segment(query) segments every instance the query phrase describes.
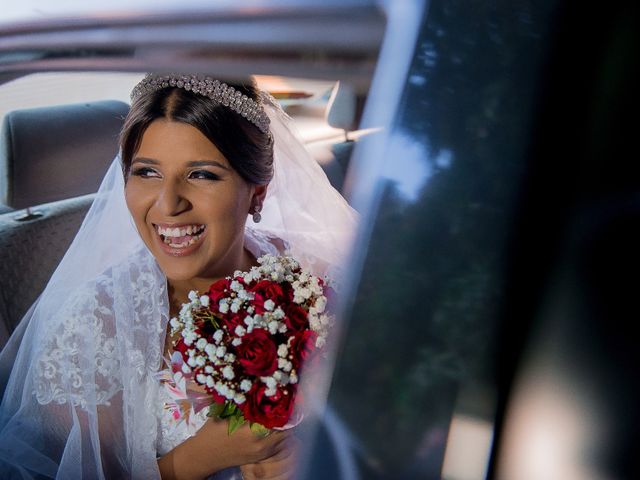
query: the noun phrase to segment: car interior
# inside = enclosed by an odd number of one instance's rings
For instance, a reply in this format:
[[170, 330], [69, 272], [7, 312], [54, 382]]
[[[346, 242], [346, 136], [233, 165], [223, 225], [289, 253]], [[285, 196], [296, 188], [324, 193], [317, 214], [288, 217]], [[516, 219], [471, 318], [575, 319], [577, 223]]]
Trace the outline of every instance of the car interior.
[[[637, 101], [631, 99], [638, 83], [638, 9], [620, 0], [604, 6], [554, 0], [513, 2], [378, 2], [357, 0], [236, 2], [203, 9], [198, 1], [184, 0], [181, 8], [164, 12], [157, 4], [148, 16], [104, 16], [104, 22], [82, 12], [71, 20], [52, 16], [8, 26], [0, 44], [0, 89], [35, 72], [135, 72], [170, 69], [215, 71], [228, 80], [256, 73], [285, 81], [301, 78], [331, 82], [324, 102], [307, 102], [303, 87], [272, 92], [302, 128], [322, 124], [319, 130], [303, 135], [307, 147], [331, 181], [365, 220], [350, 267], [353, 276], [340, 355], [327, 386], [327, 406], [302, 478], [477, 480], [483, 478], [638, 478], [635, 455], [638, 433], [638, 350], [635, 345], [635, 278], [638, 264], [638, 167], [633, 158]], [[98, 99], [5, 112], [0, 139], [0, 348], [5, 344], [22, 317], [42, 289], [73, 238], [94, 197], [102, 174], [116, 153], [117, 136], [128, 107], [121, 97], [105, 96]]]

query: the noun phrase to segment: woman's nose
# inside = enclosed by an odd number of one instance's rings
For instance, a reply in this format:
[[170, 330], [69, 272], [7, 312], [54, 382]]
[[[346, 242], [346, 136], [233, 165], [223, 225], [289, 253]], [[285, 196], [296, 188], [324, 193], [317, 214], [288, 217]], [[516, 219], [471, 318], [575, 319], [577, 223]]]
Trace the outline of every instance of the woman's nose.
[[170, 216], [176, 216], [190, 209], [191, 208], [191, 204], [185, 195], [181, 184], [177, 181], [165, 181], [162, 188], [159, 192], [156, 202], [157, 207], [163, 215]]

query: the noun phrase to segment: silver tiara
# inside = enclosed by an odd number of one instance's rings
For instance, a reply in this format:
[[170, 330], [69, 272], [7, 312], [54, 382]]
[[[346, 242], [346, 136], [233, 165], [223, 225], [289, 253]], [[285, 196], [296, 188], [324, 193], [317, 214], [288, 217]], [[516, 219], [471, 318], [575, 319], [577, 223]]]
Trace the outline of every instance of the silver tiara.
[[244, 117], [255, 125], [264, 133], [269, 133], [269, 118], [260, 104], [229, 85], [207, 76], [170, 74], [166, 75], [156, 74], [147, 74], [134, 88], [131, 93], [131, 100], [133, 101], [142, 96], [164, 88], [177, 87], [205, 96], [233, 110]]

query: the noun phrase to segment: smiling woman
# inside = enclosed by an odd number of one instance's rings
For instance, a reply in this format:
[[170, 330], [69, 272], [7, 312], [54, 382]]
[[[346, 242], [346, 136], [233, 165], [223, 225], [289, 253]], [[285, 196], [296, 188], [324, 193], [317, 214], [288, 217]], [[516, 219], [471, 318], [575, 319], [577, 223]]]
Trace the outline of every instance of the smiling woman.
[[240, 470], [247, 480], [260, 474], [279, 480], [293, 477], [297, 439], [288, 430], [257, 438], [246, 424], [229, 437], [226, 423], [207, 418], [203, 411], [193, 412], [194, 431], [182, 422], [176, 424], [157, 371], [174, 349], [168, 331], [169, 317], [176, 315], [192, 289], [204, 293], [214, 281], [252, 267], [263, 254], [292, 254], [308, 272], [336, 280], [349, 248], [357, 217], [290, 130], [289, 119], [273, 100], [250, 83], [232, 86], [215, 81], [223, 93], [217, 96], [196, 87], [215, 84], [209, 77], [150, 75], [134, 89], [133, 102], [121, 134], [121, 154], [115, 159], [75, 240], [42, 295], [24, 320], [29, 323], [6, 390], [0, 426], [0, 471], [3, 477], [114, 478], [233, 478]]

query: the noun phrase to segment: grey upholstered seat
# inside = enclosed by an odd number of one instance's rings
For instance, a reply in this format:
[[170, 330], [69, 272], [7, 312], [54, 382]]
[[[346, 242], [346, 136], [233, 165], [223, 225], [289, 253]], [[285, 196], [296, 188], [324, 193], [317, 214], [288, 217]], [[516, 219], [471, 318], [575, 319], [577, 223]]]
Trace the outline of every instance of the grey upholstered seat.
[[351, 132], [357, 129], [357, 109], [358, 102], [354, 90], [346, 84], [339, 82], [334, 88], [327, 107], [326, 116], [327, 123], [333, 127], [342, 129], [345, 134], [344, 140], [323, 140], [311, 143], [306, 145], [308, 150], [324, 170], [329, 180], [336, 190], [342, 191], [345, 178], [352, 152], [358, 135], [350, 135]]
[[18, 213], [0, 214], [0, 349], [24, 314], [39, 295], [73, 239], [95, 195], [87, 195], [38, 206], [35, 210], [43, 215], [26, 221], [20, 221]]
[[100, 101], [68, 105], [20, 110], [8, 113], [4, 118], [0, 140], [0, 203], [18, 209], [90, 193], [97, 191], [99, 183], [118, 150], [118, 136], [129, 106], [121, 101]]
[[[0, 192], [6, 205], [0, 210], [0, 348], [4, 345], [24, 314], [43, 289], [71, 242], [92, 202], [93, 195], [84, 195], [97, 191], [101, 179], [117, 152], [119, 132], [129, 106], [122, 102], [107, 101], [12, 112], [5, 117], [2, 133], [0, 155]], [[22, 211], [1, 213], [9, 207], [16, 209], [31, 207], [29, 216]]]

